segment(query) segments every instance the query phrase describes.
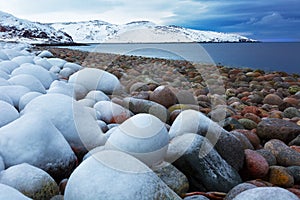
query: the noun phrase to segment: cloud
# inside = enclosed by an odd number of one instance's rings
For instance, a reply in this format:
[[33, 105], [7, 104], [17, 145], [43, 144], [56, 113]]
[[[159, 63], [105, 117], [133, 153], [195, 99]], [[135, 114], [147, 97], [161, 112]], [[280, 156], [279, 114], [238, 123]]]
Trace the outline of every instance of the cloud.
[[226, 32], [235, 32], [244, 33], [251, 35], [257, 39], [264, 38], [287, 37], [300, 38], [298, 29], [299, 25], [300, 15], [299, 9], [300, 5], [300, 0], [271, 0], [273, 1], [265, 0], [256, 1], [250, 0], [156, 0], [147, 1], [125, 0], [91, 0], [87, 1], [77, 0], [45, 0], [41, 1], [37, 0], [0, 0], [0, 10], [7, 12], [19, 17], [35, 21], [47, 22], [64, 21], [79, 21], [97, 19], [103, 20], [112, 23], [123, 24], [135, 20], [149, 20], [159, 24], [172, 24], [192, 28], [206, 30], [212, 30]]

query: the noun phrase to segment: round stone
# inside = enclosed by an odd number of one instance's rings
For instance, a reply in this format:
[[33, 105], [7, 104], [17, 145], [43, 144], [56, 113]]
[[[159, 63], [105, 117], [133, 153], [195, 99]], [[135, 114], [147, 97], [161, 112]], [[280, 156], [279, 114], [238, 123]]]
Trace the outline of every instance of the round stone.
[[79, 199], [83, 200], [100, 199], [118, 199], [126, 200], [139, 199], [143, 200], [152, 199], [169, 199], [180, 200], [180, 197], [163, 183], [159, 177], [149, 168], [139, 160], [125, 153], [118, 151], [104, 150], [94, 154], [82, 162], [75, 170], [69, 178], [65, 191], [64, 199], [67, 200]]
[[264, 104], [275, 105], [279, 105], [283, 103], [283, 101], [278, 95], [274, 94], [269, 94], [264, 98], [263, 102]]
[[265, 199], [280, 200], [299, 200], [299, 198], [295, 195], [287, 190], [277, 187], [259, 187], [251, 189], [250, 189], [243, 192], [236, 196], [233, 200], [252, 200], [257, 199], [257, 200], [261, 199]]
[[4, 101], [0, 100], [0, 127], [4, 126], [15, 120], [19, 117], [19, 114], [17, 110], [10, 104]]
[[294, 185], [294, 179], [292, 175], [290, 175], [289, 170], [288, 172], [287, 168], [280, 166], [272, 166], [270, 167], [269, 176], [269, 182], [275, 185], [286, 188], [291, 187]]
[[263, 178], [267, 175], [269, 170], [269, 166], [268, 163], [264, 157], [255, 151], [248, 149], [246, 149], [245, 152], [245, 166], [247, 171], [250, 175], [252, 178], [256, 179]]
[[151, 93], [150, 94], [150, 100], [158, 103], [166, 107], [167, 108], [177, 103], [177, 98], [176, 96], [170, 87], [166, 86], [159, 86]]
[[116, 149], [130, 154], [139, 159], [149, 166], [154, 166], [158, 164], [163, 161], [165, 155], [168, 148], [169, 140], [169, 135], [164, 123], [154, 116], [149, 114], [137, 114], [124, 122], [116, 128], [109, 138], [105, 145], [106, 149]]
[[33, 166], [26, 163], [16, 165], [9, 168], [2, 172], [0, 176], [0, 183], [8, 185], [16, 189], [21, 192], [25, 195], [31, 198], [36, 199], [49, 199], [59, 193], [58, 187], [54, 179], [48, 174], [44, 171], [38, 168]]
[[24, 195], [20, 192], [14, 188], [4, 184], [0, 184], [0, 199], [5, 199], [22, 200], [33, 200]]

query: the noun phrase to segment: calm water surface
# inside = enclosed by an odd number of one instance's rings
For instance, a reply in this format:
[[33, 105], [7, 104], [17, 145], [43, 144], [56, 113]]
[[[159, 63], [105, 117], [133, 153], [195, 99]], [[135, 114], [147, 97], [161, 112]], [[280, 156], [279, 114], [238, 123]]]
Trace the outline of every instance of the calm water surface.
[[91, 52], [96, 52], [120, 54], [140, 56], [173, 59], [187, 60], [196, 62], [207, 63], [220, 64], [233, 67], [245, 67], [257, 69], [262, 69], [268, 71], [284, 71], [290, 73], [295, 73], [300, 74], [300, 43], [295, 42], [293, 43], [286, 43], [281, 43], [161, 43], [149, 44], [151, 43], [143, 44], [91, 44], [87, 46], [71, 46], [67, 48]]

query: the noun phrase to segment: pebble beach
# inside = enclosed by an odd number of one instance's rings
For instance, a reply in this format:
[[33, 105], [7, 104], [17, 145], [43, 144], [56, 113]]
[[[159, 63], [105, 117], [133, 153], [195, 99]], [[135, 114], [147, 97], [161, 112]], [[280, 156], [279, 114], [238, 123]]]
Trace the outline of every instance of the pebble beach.
[[300, 75], [232, 67], [210, 65], [180, 60], [171, 60], [90, 52], [43, 46], [44, 47], [1, 47], [0, 53], [0, 199], [87, 199], [135, 199], [234, 200], [268, 199], [279, 200], [286, 199], [295, 200], [300, 198]]

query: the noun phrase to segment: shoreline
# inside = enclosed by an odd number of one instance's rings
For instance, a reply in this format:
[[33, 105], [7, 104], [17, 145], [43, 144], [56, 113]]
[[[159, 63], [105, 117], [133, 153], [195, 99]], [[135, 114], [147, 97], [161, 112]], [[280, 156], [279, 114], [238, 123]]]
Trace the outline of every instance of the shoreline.
[[[162, 183], [168, 186], [163, 190], [154, 190], [164, 196], [175, 195], [180, 199], [197, 194], [201, 194], [212, 199], [223, 199], [241, 189], [241, 191], [256, 187], [262, 187], [263, 192], [274, 190], [300, 197], [300, 76], [279, 72], [268, 72], [246, 68], [235, 68], [195, 63], [183, 60], [172, 60], [91, 52], [50, 47], [31, 47], [30, 51], [18, 49], [6, 51], [0, 55], [5, 60], [2, 64], [3, 73], [1, 93], [8, 96], [2, 105], [11, 109], [3, 115], [2, 121], [9, 119], [0, 130], [3, 146], [0, 148], [3, 174], [10, 167], [17, 165], [25, 168], [37, 166], [51, 178], [53, 190], [45, 188], [46, 195], [69, 199], [78, 190], [81, 196], [86, 196], [86, 186], [93, 188], [93, 200], [101, 197], [109, 191], [113, 195], [133, 195], [133, 199], [142, 199], [135, 194], [149, 187], [140, 187], [140, 182], [148, 186], [149, 177], [139, 178], [139, 183], [130, 180], [136, 180], [136, 173], [126, 173], [126, 184], [130, 184], [130, 190], [124, 190], [124, 185], [114, 186], [119, 177], [124, 177], [123, 170], [113, 167], [105, 174], [113, 177], [103, 181], [103, 169], [89, 155], [100, 154], [105, 158], [111, 158], [113, 163], [120, 164], [119, 159], [125, 159], [126, 163], [131, 160], [130, 169], [138, 163], [150, 172], [152, 179], [158, 181], [154, 188], [159, 188]], [[133, 150], [120, 149], [113, 154], [110, 148], [114, 141]], [[14, 162], [16, 156], [25, 158], [10, 165], [6, 165], [10, 159]], [[212, 144], [212, 148], [206, 154], [201, 147]], [[17, 176], [21, 179], [31, 180], [32, 176]], [[9, 68], [15, 61], [19, 63], [15, 68]], [[36, 151], [28, 151], [33, 143]], [[22, 99], [30, 93], [32, 99]], [[122, 134], [126, 137], [123, 141], [117, 134]], [[47, 168], [49, 162], [57, 168]], [[35, 84], [28, 85], [32, 79], [36, 79]], [[19, 95], [15, 95], [15, 90], [22, 90]], [[50, 148], [44, 148], [44, 144], [51, 144]], [[9, 83], [19, 77], [19, 82]], [[147, 135], [140, 137], [144, 129]], [[82, 178], [80, 172], [88, 172]], [[104, 191], [99, 193], [99, 184]], [[39, 182], [35, 188], [43, 187]], [[148, 123], [149, 117], [155, 124]], [[40, 154], [45, 156], [35, 159]], [[24, 167], [23, 162], [30, 163]], [[157, 158], [153, 160], [153, 152]]]

